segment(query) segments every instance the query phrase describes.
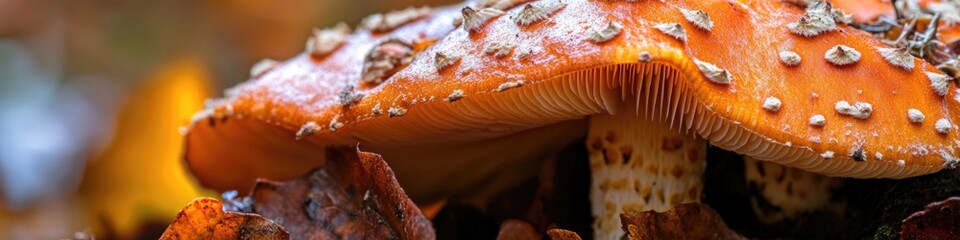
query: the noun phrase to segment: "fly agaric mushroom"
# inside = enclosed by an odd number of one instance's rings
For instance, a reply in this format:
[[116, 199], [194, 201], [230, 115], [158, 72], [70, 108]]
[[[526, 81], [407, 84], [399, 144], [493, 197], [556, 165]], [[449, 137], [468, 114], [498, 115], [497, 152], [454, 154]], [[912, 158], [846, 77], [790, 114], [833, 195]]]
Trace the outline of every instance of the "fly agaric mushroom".
[[[779, 1], [670, 1], [611, 2], [576, 0], [542, 0], [527, 3], [536, 7], [563, 3], [540, 21], [520, 25], [510, 16], [519, 16], [527, 5], [514, 6], [468, 30], [454, 27], [465, 5], [437, 9], [391, 30], [374, 32], [362, 29], [352, 34], [341, 46], [320, 60], [303, 53], [228, 91], [228, 95], [197, 115], [186, 135], [186, 163], [202, 184], [218, 190], [247, 189], [257, 177], [281, 180], [294, 178], [323, 163], [324, 146], [360, 144], [361, 149], [382, 154], [409, 195], [422, 204], [473, 189], [500, 189], [530, 177], [541, 156], [586, 135], [592, 173], [591, 197], [597, 239], [621, 237], [619, 214], [649, 210], [664, 211], [682, 203], [699, 201], [706, 143], [762, 160], [827, 175], [866, 178], [906, 178], [957, 166], [959, 101], [955, 86], [949, 85], [945, 96], [937, 93], [925, 72], [937, 73], [938, 69], [918, 59], [911, 70], [889, 64], [875, 49], [884, 45], [867, 34], [841, 24], [811, 37], [794, 33], [788, 26], [804, 17], [804, 10]], [[383, 64], [381, 81], [361, 81], [366, 65], [380, 64], [370, 51], [383, 51], [390, 38], [408, 42], [407, 48], [389, 48], [404, 60]], [[839, 47], [846, 54], [857, 50], [859, 60], [842, 64], [831, 63], [826, 53]], [[682, 10], [701, 11], [713, 22], [710, 29], [700, 28], [684, 16]], [[935, 121], [911, 122], [906, 110], [918, 109], [927, 117], [947, 123], [935, 128]], [[794, 52], [804, 60], [793, 66], [781, 63], [780, 52]], [[348, 105], [337, 99], [345, 88], [364, 96]], [[488, 46], [513, 46], [504, 57], [488, 53]], [[437, 55], [457, 56], [457, 60], [438, 68]], [[777, 99], [776, 111], [763, 107], [769, 98]]]

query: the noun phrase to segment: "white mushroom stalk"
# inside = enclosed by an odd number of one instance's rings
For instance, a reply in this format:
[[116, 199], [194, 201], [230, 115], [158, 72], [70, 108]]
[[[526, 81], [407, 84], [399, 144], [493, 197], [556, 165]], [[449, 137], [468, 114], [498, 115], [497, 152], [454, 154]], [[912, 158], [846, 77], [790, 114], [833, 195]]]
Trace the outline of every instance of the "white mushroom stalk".
[[769, 224], [776, 223], [788, 219], [796, 219], [805, 213], [820, 211], [831, 212], [841, 217], [845, 211], [846, 205], [845, 200], [833, 198], [832, 192], [843, 184], [843, 178], [830, 177], [751, 158], [744, 156], [746, 182], [752, 193], [751, 200], [753, 212], [761, 222]]
[[668, 127], [664, 124], [650, 120], [637, 112], [637, 106], [632, 103], [622, 102], [618, 111], [612, 114], [602, 114], [591, 116], [587, 144], [590, 161], [592, 179], [590, 197], [594, 219], [594, 239], [621, 239], [624, 233], [621, 228], [620, 215], [651, 210], [662, 212], [682, 203], [699, 202], [702, 188], [702, 174], [704, 170], [706, 145], [704, 140]]

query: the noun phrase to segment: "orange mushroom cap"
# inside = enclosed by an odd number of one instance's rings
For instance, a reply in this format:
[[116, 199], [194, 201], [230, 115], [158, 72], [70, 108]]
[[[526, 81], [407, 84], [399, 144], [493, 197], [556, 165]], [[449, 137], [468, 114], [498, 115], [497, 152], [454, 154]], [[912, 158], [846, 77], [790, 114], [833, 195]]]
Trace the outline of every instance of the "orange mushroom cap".
[[[584, 125], [569, 121], [617, 110], [616, 104], [632, 93], [645, 99], [637, 114], [655, 118], [670, 127], [697, 134], [716, 146], [760, 159], [827, 175], [866, 178], [902, 178], [931, 173], [956, 164], [960, 100], [953, 84], [944, 97], [935, 92], [926, 73], [940, 71], [918, 58], [909, 70], [888, 63], [876, 49], [887, 46], [858, 30], [839, 24], [836, 29], [809, 38], [792, 33], [786, 25], [803, 17], [804, 10], [775, 0], [735, 1], [730, 0], [617, 2], [564, 0], [565, 5], [539, 21], [521, 27], [515, 19], [525, 7], [515, 6], [470, 32], [454, 26], [463, 5], [437, 9], [422, 18], [382, 34], [360, 29], [329, 55], [318, 59], [303, 53], [230, 90], [228, 96], [200, 114], [186, 135], [186, 161], [202, 184], [220, 190], [248, 188], [255, 178], [291, 179], [323, 163], [323, 146], [359, 144], [366, 150], [381, 153], [397, 173], [400, 182], [417, 177], [403, 171], [414, 168], [435, 169], [441, 166], [396, 161], [398, 153], [451, 157], [445, 164], [467, 165], [479, 162], [463, 162], [462, 155], [481, 154], [483, 161], [495, 161], [500, 153], [480, 152], [410, 152], [404, 148], [455, 143], [467, 146], [523, 132], [536, 132], [532, 140], [514, 149], [538, 148], [538, 144], [576, 139], [583, 131], [563, 130]], [[418, 52], [415, 46], [413, 59], [378, 85], [360, 81], [366, 55], [377, 44], [393, 37], [413, 42], [434, 42]], [[711, 30], [702, 29], [685, 19], [680, 9], [704, 11], [714, 23]], [[826, 52], [847, 52], [847, 47], [857, 51], [859, 60], [840, 66], [825, 59]], [[412, 196], [456, 180], [456, 175], [408, 189]], [[686, 41], [667, 34], [658, 24], [681, 24]], [[780, 62], [780, 52], [793, 51], [803, 60], [793, 67]], [[726, 74], [706, 76], [696, 63], [710, 63]], [[907, 116], [910, 108], [924, 113], [926, 120], [916, 124]], [[940, 118], [949, 124], [946, 134], [934, 128]], [[859, 103], [871, 104], [867, 116], [858, 115]], [[561, 128], [537, 132], [538, 127], [564, 124]], [[342, 93], [359, 98], [341, 102]], [[842, 114], [840, 101], [850, 104]], [[728, 82], [716, 81], [715, 76], [724, 76]], [[474, 180], [476, 185], [492, 176]], [[298, 130], [304, 138], [295, 141]], [[541, 0], [534, 5], [558, 0]]]

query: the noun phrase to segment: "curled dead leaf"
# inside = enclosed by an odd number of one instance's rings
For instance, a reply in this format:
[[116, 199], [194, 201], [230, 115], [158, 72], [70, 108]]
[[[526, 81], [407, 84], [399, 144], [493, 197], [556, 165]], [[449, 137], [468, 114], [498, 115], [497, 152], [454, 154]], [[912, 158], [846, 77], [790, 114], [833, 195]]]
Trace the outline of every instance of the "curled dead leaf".
[[363, 152], [349, 148], [334, 148], [327, 151], [327, 165], [297, 180], [280, 182], [259, 179], [249, 197], [232, 199], [228, 205], [232, 209], [249, 210], [268, 218], [280, 221], [295, 239], [434, 239], [435, 234], [430, 222], [406, 195], [395, 179], [394, 174], [379, 155]]
[[906, 218], [902, 223], [900, 235], [900, 239], [957, 239], [960, 235], [960, 204], [960, 197], [955, 196], [942, 201], [931, 203], [924, 207], [924, 209], [913, 214]]
[[547, 234], [551, 240], [581, 240], [581, 237], [575, 232], [568, 230], [557, 228], [553, 228], [548, 230], [547, 229]]
[[630, 215], [621, 213], [622, 228], [627, 232], [627, 239], [746, 239], [727, 227], [718, 213], [707, 205], [699, 203], [688, 203], [679, 205], [665, 212], [659, 213], [655, 211], [645, 211]]
[[288, 233], [277, 223], [255, 214], [228, 212], [223, 211], [221, 202], [212, 198], [197, 198], [185, 207], [168, 227], [160, 239], [164, 240], [187, 239], [289, 239]]

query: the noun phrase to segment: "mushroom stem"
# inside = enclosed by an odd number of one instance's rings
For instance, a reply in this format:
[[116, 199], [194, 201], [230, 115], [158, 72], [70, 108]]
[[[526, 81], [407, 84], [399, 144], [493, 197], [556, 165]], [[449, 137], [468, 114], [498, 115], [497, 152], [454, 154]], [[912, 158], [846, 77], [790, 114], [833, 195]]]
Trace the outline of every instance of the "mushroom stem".
[[751, 193], [751, 202], [754, 213], [759, 221], [768, 224], [773, 224], [788, 219], [796, 220], [801, 214], [820, 211], [831, 212], [841, 217], [845, 211], [846, 204], [844, 200], [833, 197], [832, 192], [843, 184], [843, 178], [831, 177], [796, 169], [769, 162], [756, 160], [745, 156], [745, 177]]
[[701, 177], [704, 170], [706, 145], [704, 140], [695, 138], [694, 134], [686, 134], [636, 114], [636, 105], [623, 103], [616, 113], [591, 116], [587, 143], [591, 172], [591, 182], [590, 197], [594, 219], [594, 239], [620, 239], [624, 233], [621, 228], [620, 214], [653, 210], [662, 212], [682, 203], [700, 202], [702, 183]]

